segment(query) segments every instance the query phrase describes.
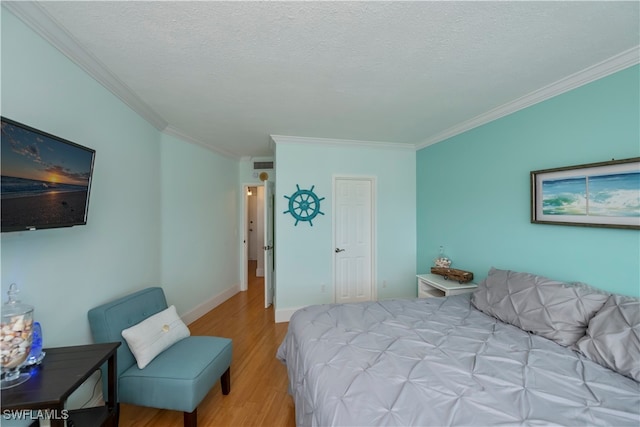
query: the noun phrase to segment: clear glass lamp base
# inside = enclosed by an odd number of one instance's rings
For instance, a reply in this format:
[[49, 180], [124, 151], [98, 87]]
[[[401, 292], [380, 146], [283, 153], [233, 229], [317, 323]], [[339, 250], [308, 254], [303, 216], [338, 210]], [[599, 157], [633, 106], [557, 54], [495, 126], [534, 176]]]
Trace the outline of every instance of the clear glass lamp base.
[[14, 387], [23, 383], [27, 381], [31, 376], [31, 374], [27, 372], [21, 372], [19, 368], [14, 368], [14, 369], [3, 372], [1, 381], [0, 382], [0, 389], [6, 389]]

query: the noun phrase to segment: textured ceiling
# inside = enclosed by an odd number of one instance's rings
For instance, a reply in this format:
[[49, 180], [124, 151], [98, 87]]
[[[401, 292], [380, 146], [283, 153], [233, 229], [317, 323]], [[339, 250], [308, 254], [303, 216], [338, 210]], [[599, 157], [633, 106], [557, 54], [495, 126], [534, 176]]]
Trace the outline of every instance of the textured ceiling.
[[639, 45], [639, 2], [195, 2], [92, 2], [42, 2], [38, 5], [89, 54], [160, 120], [162, 129], [237, 156], [270, 156], [269, 134], [307, 137], [420, 144], [473, 118]]

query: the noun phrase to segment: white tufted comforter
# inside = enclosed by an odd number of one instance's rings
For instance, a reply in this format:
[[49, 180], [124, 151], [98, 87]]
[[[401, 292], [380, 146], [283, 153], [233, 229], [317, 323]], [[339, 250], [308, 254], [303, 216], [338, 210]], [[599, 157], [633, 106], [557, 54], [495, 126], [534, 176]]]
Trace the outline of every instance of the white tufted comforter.
[[468, 294], [454, 297], [311, 306], [297, 311], [291, 318], [287, 334], [276, 355], [287, 365], [290, 390], [295, 402], [297, 426], [461, 426], [534, 425], [603, 426], [640, 425], [640, 383], [601, 366], [570, 349], [502, 322], [475, 309]]

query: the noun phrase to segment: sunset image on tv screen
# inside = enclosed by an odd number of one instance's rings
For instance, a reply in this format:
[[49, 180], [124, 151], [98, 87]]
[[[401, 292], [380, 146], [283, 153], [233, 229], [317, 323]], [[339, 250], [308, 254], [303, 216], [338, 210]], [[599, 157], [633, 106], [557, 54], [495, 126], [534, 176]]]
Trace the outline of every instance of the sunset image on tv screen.
[[3, 230], [9, 227], [31, 228], [82, 224], [86, 222], [85, 214], [90, 183], [94, 151], [3, 120], [1, 126], [1, 220]]

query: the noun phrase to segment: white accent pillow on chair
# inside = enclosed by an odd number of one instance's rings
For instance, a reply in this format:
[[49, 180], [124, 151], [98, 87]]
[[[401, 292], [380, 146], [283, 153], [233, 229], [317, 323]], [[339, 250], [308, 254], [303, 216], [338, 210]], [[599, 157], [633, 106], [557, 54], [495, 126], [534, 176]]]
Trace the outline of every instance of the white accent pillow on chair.
[[188, 328], [177, 314], [176, 307], [172, 305], [166, 309], [152, 316], [129, 328], [123, 330], [122, 334], [135, 358], [138, 366], [141, 370], [145, 367], [159, 354], [177, 342], [191, 335]]

